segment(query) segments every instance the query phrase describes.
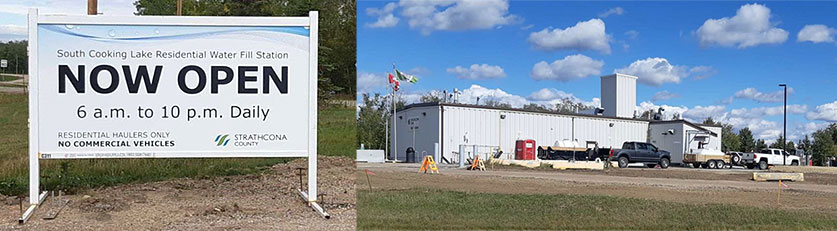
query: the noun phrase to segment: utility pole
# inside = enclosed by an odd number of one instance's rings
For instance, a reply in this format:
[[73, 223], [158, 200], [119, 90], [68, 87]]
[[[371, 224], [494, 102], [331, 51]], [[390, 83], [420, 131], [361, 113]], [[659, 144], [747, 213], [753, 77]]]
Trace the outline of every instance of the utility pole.
[[97, 15], [98, 13], [98, 11], [97, 6], [98, 8], [97, 0], [88, 0], [88, 15]]
[[177, 3], [177, 14], [175, 15], [180, 16], [182, 15], [182, 0], [178, 0]]
[[[787, 146], [786, 148], [787, 142], [786, 128], [787, 114], [787, 85], [783, 83], [784, 84], [779, 84], [779, 86], [784, 88], [784, 110], [783, 131], [783, 140], [782, 138], [783, 145], [782, 143], [783, 150], [783, 154], [787, 152]], [[786, 161], [787, 159], [787, 155], [783, 155], [783, 165], [787, 165]]]

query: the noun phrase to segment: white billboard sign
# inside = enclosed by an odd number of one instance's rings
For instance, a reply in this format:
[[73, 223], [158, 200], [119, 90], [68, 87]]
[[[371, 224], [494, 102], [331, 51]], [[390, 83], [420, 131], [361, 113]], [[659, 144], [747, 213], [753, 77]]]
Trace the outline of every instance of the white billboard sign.
[[[309, 157], [309, 199], [316, 200], [317, 89], [317, 12], [310, 12], [310, 17], [263, 17], [75, 16], [38, 15], [37, 10], [32, 10], [29, 17], [30, 105], [30, 153], [35, 162], [39, 159], [103, 158], [193, 158], [216, 157]], [[37, 175], [37, 163], [30, 166]]]
[[6, 59], [2, 59], [1, 61], [0, 59], [0, 68], [6, 68], [8, 65], [8, 61]]

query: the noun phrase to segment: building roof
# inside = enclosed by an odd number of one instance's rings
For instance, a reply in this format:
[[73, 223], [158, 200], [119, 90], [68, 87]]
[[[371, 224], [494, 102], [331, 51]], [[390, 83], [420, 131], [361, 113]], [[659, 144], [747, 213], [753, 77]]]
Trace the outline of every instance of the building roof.
[[712, 136], [717, 136], [717, 134], [703, 127], [721, 127], [720, 125], [700, 124], [693, 123], [686, 120], [652, 120], [637, 118], [628, 118], [585, 114], [545, 111], [525, 109], [513, 108], [505, 108], [468, 104], [451, 103], [437, 102], [429, 102], [427, 103], [417, 103], [408, 105], [397, 111], [402, 111], [414, 108], [442, 106], [448, 106], [472, 108], [499, 110], [522, 112], [536, 113], [556, 115], [575, 116], [593, 118], [599, 118], [645, 122], [652, 124], [673, 123], [684, 123], [698, 129], [699, 130], [709, 132]]
[[680, 119], [680, 120], [657, 121], [652, 121], [651, 123], [655, 124], [676, 123], [683, 123], [695, 128], [701, 131], [709, 132], [711, 135], [716, 137], [719, 135], [718, 134], [712, 131], [705, 128], [703, 127], [715, 127], [722, 128], [722, 126], [721, 125], [709, 124], [698, 124], [690, 122], [689, 121]]
[[656, 122], [651, 120], [636, 118], [628, 118], [607, 116], [586, 114], [570, 113], [548, 111], [532, 110], [528, 109], [512, 108], [505, 108], [486, 106], [482, 105], [464, 104], [454, 103], [432, 102], [427, 103], [420, 103], [412, 104], [405, 106], [406, 107], [397, 111], [407, 110], [413, 108], [429, 107], [438, 106], [449, 106], [458, 107], [473, 108], [484, 109], [499, 110], [520, 112], [524, 112], [546, 114], [557, 115], [572, 116], [594, 118], [599, 118], [621, 120], [625, 120], [643, 122]]

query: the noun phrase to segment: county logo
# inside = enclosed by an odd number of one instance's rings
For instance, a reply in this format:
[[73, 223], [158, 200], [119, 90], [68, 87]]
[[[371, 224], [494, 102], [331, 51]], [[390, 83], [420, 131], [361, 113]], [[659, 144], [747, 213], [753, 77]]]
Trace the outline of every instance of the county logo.
[[226, 146], [230, 140], [226, 138], [230, 135], [228, 134], [218, 134], [220, 135], [216, 136], [215, 143], [216, 141], [216, 146]]

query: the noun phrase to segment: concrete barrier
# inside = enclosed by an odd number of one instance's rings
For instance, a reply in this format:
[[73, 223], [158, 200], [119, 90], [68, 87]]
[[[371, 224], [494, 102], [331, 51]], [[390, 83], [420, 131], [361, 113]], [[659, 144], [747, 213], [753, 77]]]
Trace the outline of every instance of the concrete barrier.
[[781, 180], [786, 181], [804, 181], [803, 173], [785, 173], [765, 172], [753, 172], [753, 181], [777, 181]]
[[810, 166], [772, 166], [769, 171], [782, 172], [807, 173], [820, 173], [833, 174], [837, 174], [837, 167]]

